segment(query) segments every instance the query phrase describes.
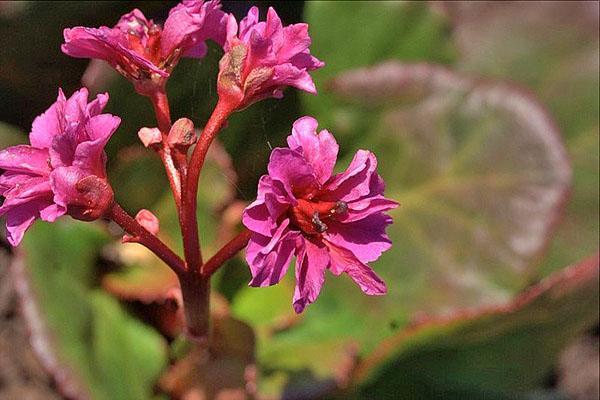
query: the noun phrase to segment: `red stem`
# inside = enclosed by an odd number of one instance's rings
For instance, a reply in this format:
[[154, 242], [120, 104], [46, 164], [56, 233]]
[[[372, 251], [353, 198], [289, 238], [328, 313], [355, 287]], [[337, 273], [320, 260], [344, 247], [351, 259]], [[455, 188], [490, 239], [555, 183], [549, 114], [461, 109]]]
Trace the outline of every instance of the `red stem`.
[[164, 90], [157, 90], [148, 96], [153, 106], [155, 113], [159, 130], [161, 131], [163, 145], [158, 150], [159, 155], [163, 163], [175, 200], [178, 211], [181, 206], [182, 180], [181, 170], [185, 170], [185, 166], [186, 162], [185, 155], [181, 155], [176, 152], [172, 152], [172, 150], [167, 144], [167, 139], [171, 126], [170, 108], [167, 95]]
[[202, 266], [202, 275], [208, 278], [213, 274], [227, 261], [233, 257], [246, 246], [252, 233], [247, 229], [245, 229], [237, 235], [224, 246], [211, 258]]
[[119, 204], [114, 202], [107, 216], [124, 229], [129, 234], [134, 238], [136, 242], [142, 244], [154, 253], [174, 271], [178, 276], [182, 276], [186, 271], [185, 262], [157, 237], [148, 231], [124, 210]]
[[200, 272], [202, 260], [197, 221], [197, 194], [200, 174], [209, 148], [212, 142], [222, 127], [233, 110], [230, 106], [223, 102], [219, 101], [200, 136], [199, 140], [195, 147], [190, 160], [183, 195], [183, 221], [184, 225], [182, 230], [185, 259], [190, 270]]

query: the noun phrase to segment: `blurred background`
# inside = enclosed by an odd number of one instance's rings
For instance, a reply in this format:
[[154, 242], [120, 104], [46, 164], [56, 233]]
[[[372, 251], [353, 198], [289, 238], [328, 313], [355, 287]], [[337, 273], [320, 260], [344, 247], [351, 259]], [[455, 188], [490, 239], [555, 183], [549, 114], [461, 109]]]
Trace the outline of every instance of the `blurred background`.
[[[294, 276], [275, 287], [257, 290], [246, 287], [250, 275], [242, 258], [232, 260], [215, 278], [215, 316], [220, 339], [210, 367], [203, 366], [181, 339], [168, 293], [175, 283], [168, 270], [141, 248], [117, 245], [118, 231], [106, 223], [82, 224], [65, 219], [53, 225], [37, 222], [19, 251], [13, 252], [4, 241], [0, 264], [0, 399], [91, 398], [95, 399], [214, 398], [308, 399], [327, 398], [390, 399], [598, 399], [598, 107], [598, 2], [285, 2], [224, 1], [223, 9], [241, 18], [253, 4], [259, 6], [262, 17], [272, 5], [285, 23], [309, 22], [313, 53], [327, 65], [313, 74], [319, 95], [311, 96], [286, 89], [284, 100], [267, 99], [232, 117], [211, 154], [200, 195], [204, 252], [213, 253], [237, 231], [241, 209], [255, 198], [258, 178], [265, 173], [270, 149], [284, 144], [293, 121], [309, 113], [336, 136], [341, 148], [337, 169], [345, 168], [359, 147], [375, 151], [388, 196], [402, 203], [388, 232], [395, 246], [372, 266], [388, 283], [389, 295], [379, 298], [363, 297], [349, 279], [328, 279], [317, 302], [298, 318], [291, 308]], [[177, 223], [159, 160], [140, 145], [136, 134], [140, 127], [155, 125], [151, 107], [123, 78], [101, 64], [68, 57], [60, 51], [64, 27], [114, 25], [121, 15], [137, 7], [155, 21], [163, 21], [176, 2], [135, 1], [67, 2], [0, 2], [0, 148], [25, 142], [33, 119], [55, 101], [59, 85], [69, 95], [84, 83], [93, 92], [110, 92], [107, 110], [124, 120], [109, 144], [109, 174], [119, 202], [132, 213], [147, 207], [160, 217], [162, 238], [180, 250]], [[174, 118], [189, 117], [201, 128], [216, 102], [215, 81], [221, 50], [212, 45], [203, 61], [182, 59], [167, 85]]]

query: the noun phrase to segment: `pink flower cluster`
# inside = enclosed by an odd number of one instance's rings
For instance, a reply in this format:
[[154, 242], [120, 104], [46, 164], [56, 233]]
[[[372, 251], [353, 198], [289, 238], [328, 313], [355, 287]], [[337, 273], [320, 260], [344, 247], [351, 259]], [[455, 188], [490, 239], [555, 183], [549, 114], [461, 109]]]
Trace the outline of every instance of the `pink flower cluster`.
[[[380, 295], [386, 293], [386, 284], [367, 264], [376, 260], [392, 245], [385, 231], [392, 219], [384, 212], [397, 207], [397, 203], [384, 197], [384, 182], [376, 172], [377, 160], [369, 151], [359, 149], [346, 171], [333, 174], [339, 146], [328, 130], [317, 133], [317, 120], [304, 116], [295, 122], [285, 148], [276, 148], [271, 154], [267, 174], [260, 179], [257, 198], [244, 212], [242, 221], [251, 233], [246, 255], [252, 274], [251, 286], [266, 286], [278, 283], [286, 272], [293, 257], [297, 258], [295, 270], [297, 283], [292, 305], [298, 314], [319, 295], [327, 269], [335, 275], [348, 274], [367, 295]], [[160, 152], [167, 148], [176, 149], [179, 157], [174, 165], [168, 153], [161, 153], [167, 168], [187, 168], [188, 149], [197, 139], [192, 121], [184, 117], [172, 124], [164, 91], [167, 79], [181, 57], [203, 58], [207, 51], [206, 40], [213, 40], [224, 49], [217, 80], [219, 102], [213, 114], [218, 121], [210, 124], [214, 136], [206, 135], [207, 127], [190, 159], [200, 161], [195, 171], [199, 177], [203, 159], [198, 149], [208, 150], [211, 141], [231, 113], [268, 97], [280, 98], [285, 87], [291, 86], [316, 95], [316, 88], [309, 72], [325, 66], [309, 50], [311, 43], [307, 24], [283, 25], [276, 12], [270, 7], [265, 21], [259, 21], [259, 10], [254, 6], [238, 24], [234, 16], [223, 13], [219, 1], [185, 0], [172, 9], [162, 27], [147, 18], [137, 9], [123, 16], [113, 28], [103, 26], [99, 28], [76, 27], [64, 30], [63, 52], [74, 57], [104, 60], [134, 83], [137, 92], [152, 98], [161, 128], [142, 128], [138, 133], [144, 144]], [[129, 230], [122, 241], [144, 243], [181, 274], [190, 263], [187, 249], [185, 262], [156, 238], [160, 222], [151, 212], [142, 209], [134, 220], [115, 203], [112, 189], [107, 181], [104, 147], [121, 122], [119, 118], [102, 112], [109, 98], [105, 93], [88, 103], [88, 89], [82, 88], [67, 99], [60, 89], [57, 101], [33, 122], [29, 145], [14, 146], [0, 151], [0, 195], [4, 197], [0, 215], [5, 215], [9, 242], [16, 246], [36, 218], [51, 222], [66, 213], [77, 219], [89, 221], [109, 215]], [[183, 239], [192, 237], [183, 220]], [[181, 189], [191, 185], [174, 186], [174, 194], [181, 196]], [[239, 240], [238, 252], [247, 242]], [[196, 215], [195, 205], [189, 215]]]
[[112, 191], [106, 180], [104, 147], [111, 136], [120, 124], [120, 118], [109, 114], [101, 114], [108, 100], [108, 94], [99, 94], [95, 100], [88, 103], [88, 91], [84, 88], [74, 93], [68, 100], [60, 89], [57, 100], [46, 112], [35, 119], [29, 137], [31, 145], [21, 145], [8, 148], [0, 151], [0, 168], [6, 171], [0, 176], [0, 193], [5, 199], [0, 209], [0, 216], [5, 214], [9, 242], [14, 246], [19, 244], [25, 232], [37, 217], [50, 222], [67, 213], [77, 219], [90, 220], [100, 218], [112, 201]]
[[224, 13], [218, 0], [207, 1], [185, 0], [170, 11], [163, 28], [145, 17], [141, 11], [136, 9], [122, 17], [114, 28], [103, 27], [97, 28], [77, 27], [64, 30], [65, 42], [62, 47], [63, 52], [74, 57], [100, 59], [106, 61], [135, 84], [137, 91], [143, 94], [149, 94], [157, 87], [163, 86], [166, 79], [181, 57], [203, 58], [207, 52], [206, 40], [212, 40], [222, 46], [225, 52], [220, 64], [218, 84], [219, 95], [239, 109], [267, 97], [282, 98], [282, 89], [288, 85], [315, 94], [316, 88], [308, 72], [321, 67], [325, 64], [309, 54], [309, 47], [311, 43], [307, 24], [297, 24], [284, 27], [275, 10], [270, 8], [265, 22], [259, 22], [258, 8], [253, 7], [239, 25], [234, 16]]
[[191, 0], [186, 0], [171, 10], [163, 28], [145, 17], [138, 8], [123, 16], [113, 28], [103, 26], [99, 28], [75, 27], [64, 31], [65, 43], [61, 46], [64, 53], [77, 58], [94, 58], [106, 61], [126, 77], [137, 83], [147, 80], [167, 78], [181, 57], [203, 58], [208, 50], [205, 41], [211, 39], [222, 45], [225, 38], [225, 13], [221, 12], [219, 2], [214, 0], [206, 2]]
[[316, 88], [308, 72], [323, 67], [325, 64], [310, 54], [309, 48], [311, 40], [308, 34], [308, 24], [301, 23], [283, 27], [282, 22], [273, 8], [269, 8], [265, 22], [259, 22], [259, 8], [253, 7], [239, 25], [231, 14], [227, 22], [227, 35], [224, 47], [225, 54], [220, 63], [220, 71], [218, 81], [219, 96], [229, 98], [230, 102], [237, 104], [242, 108], [267, 97], [282, 98], [282, 88], [291, 86], [316, 95]]
[[384, 197], [384, 182], [376, 172], [377, 160], [370, 151], [358, 150], [346, 171], [333, 175], [339, 146], [333, 137], [326, 129], [317, 134], [317, 121], [311, 117], [302, 117], [294, 123], [291, 136], [286, 139], [289, 147], [273, 149], [268, 166], [268, 175], [263, 175], [259, 182], [257, 200], [245, 210], [242, 221], [252, 233], [246, 257], [252, 272], [251, 286], [269, 286], [279, 282], [285, 274], [293, 255], [297, 256], [296, 269], [297, 283], [293, 301], [295, 312], [300, 313], [309, 304], [315, 301], [323, 284], [327, 268], [336, 275], [346, 272], [367, 295], [380, 295], [386, 293], [386, 287], [381, 278], [374, 273], [367, 263], [376, 260], [383, 252], [391, 247], [391, 243], [384, 230], [393, 221], [383, 212], [397, 207], [397, 203]]

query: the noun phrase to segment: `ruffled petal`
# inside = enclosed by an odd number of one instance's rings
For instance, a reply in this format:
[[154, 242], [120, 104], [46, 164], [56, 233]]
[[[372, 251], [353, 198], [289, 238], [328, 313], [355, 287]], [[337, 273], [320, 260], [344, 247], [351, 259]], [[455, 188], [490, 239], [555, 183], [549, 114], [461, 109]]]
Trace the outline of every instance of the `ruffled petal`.
[[391, 246], [391, 242], [385, 232], [385, 228], [392, 223], [392, 219], [388, 216], [382, 213], [377, 213], [357, 221], [345, 224], [336, 222], [331, 222], [328, 226], [328, 230], [324, 235], [327, 240], [337, 246], [351, 251], [361, 262], [365, 263], [373, 261], [379, 258], [384, 251], [388, 250]]
[[19, 145], [0, 150], [0, 168], [9, 171], [31, 174], [42, 176], [46, 176], [50, 173], [49, 156], [48, 150], [44, 149], [36, 148], [26, 145]]
[[324, 244], [304, 238], [303, 243], [299, 245], [298, 254], [298, 260], [296, 264], [296, 277], [297, 281], [293, 301], [293, 306], [296, 313], [301, 313], [307, 305], [313, 303], [317, 298], [324, 282], [325, 272], [330, 263], [330, 256]]
[[268, 171], [269, 175], [274, 181], [278, 181], [282, 184], [292, 203], [295, 203], [295, 199], [312, 192], [320, 186], [314, 174], [313, 167], [299, 153], [289, 149], [281, 148], [275, 148], [271, 154], [268, 166]]
[[345, 171], [332, 177], [330, 181], [325, 185], [326, 187], [323, 193], [322, 200], [335, 201], [342, 200], [348, 203], [371, 194], [372, 176], [375, 172], [377, 165], [376, 157], [371, 152], [364, 150], [358, 150], [351, 163]]
[[39, 214], [39, 210], [43, 207], [43, 203], [35, 202], [30, 202], [30, 203], [12, 210], [7, 214], [6, 219], [7, 239], [12, 246], [18, 246], [22, 240], [25, 232], [33, 223], [35, 219]]
[[383, 295], [388, 291], [384, 281], [367, 265], [356, 258], [352, 252], [326, 241], [331, 259], [331, 270], [334, 275], [339, 275], [343, 272], [347, 273], [361, 289], [365, 294], [372, 295]]
[[253, 278], [249, 284], [250, 286], [263, 287], [273, 285], [280, 281], [287, 271], [296, 243], [298, 236], [296, 232], [292, 232], [288, 230], [289, 220], [284, 220], [274, 234], [270, 237], [254, 233], [249, 242], [246, 252], [246, 259], [250, 267]]
[[34, 147], [42, 149], [47, 149], [51, 146], [53, 138], [63, 131], [63, 117], [66, 99], [61, 89], [59, 89], [58, 97], [55, 103], [51, 106], [42, 114], [35, 118], [32, 125], [32, 129], [29, 137], [31, 145]]
[[292, 135], [286, 139], [290, 149], [300, 152], [312, 167], [315, 175], [320, 183], [323, 184], [331, 177], [337, 158], [339, 147], [334, 137], [328, 131], [324, 130], [317, 134], [316, 130], [318, 123], [313, 117], [305, 116], [295, 121], [292, 130]]

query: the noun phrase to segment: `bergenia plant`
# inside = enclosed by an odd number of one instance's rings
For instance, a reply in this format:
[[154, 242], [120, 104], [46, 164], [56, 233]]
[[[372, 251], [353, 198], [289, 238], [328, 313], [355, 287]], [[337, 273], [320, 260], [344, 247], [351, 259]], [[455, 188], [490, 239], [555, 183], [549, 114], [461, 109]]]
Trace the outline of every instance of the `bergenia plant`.
[[[121, 17], [113, 28], [76, 27], [64, 30], [63, 52], [74, 57], [104, 60], [132, 82], [136, 91], [151, 100], [156, 115], [157, 127], [140, 127], [138, 134], [145, 147], [156, 151], [164, 164], [177, 210], [183, 245], [183, 255], [179, 255], [158, 237], [160, 221], [150, 210], [137, 210], [135, 218], [117, 203], [107, 176], [105, 146], [120, 125], [120, 118], [102, 112], [109, 99], [108, 94], [100, 94], [91, 102], [85, 87], [68, 97], [60, 89], [57, 101], [33, 122], [29, 144], [11, 147], [0, 151], [0, 194], [5, 197], [0, 214], [6, 216], [7, 238], [16, 247], [36, 218], [51, 222], [64, 215], [85, 221], [104, 219], [112, 220], [124, 229], [123, 243], [138, 243], [151, 250], [175, 272], [179, 280], [187, 335], [205, 347], [210, 341], [209, 297], [211, 276], [228, 260], [246, 248], [246, 258], [252, 275], [251, 286], [263, 287], [279, 283], [295, 257], [296, 290], [292, 300], [294, 310], [299, 314], [316, 301], [328, 270], [335, 275], [346, 273], [366, 295], [384, 295], [387, 287], [369, 264], [377, 260], [392, 244], [384, 229], [393, 221], [385, 212], [397, 206], [396, 202], [384, 197], [384, 181], [378, 173], [376, 156], [368, 150], [358, 150], [347, 169], [334, 173], [339, 147], [334, 137], [328, 130], [317, 131], [318, 122], [310, 116], [300, 118], [292, 125], [286, 148], [275, 148], [258, 186], [257, 199], [247, 206], [240, 221], [246, 228], [209, 259], [203, 257], [198, 233], [197, 198], [200, 176], [209, 148], [232, 114], [266, 98], [281, 98], [286, 88], [291, 87], [313, 94], [318, 93], [310, 73], [325, 64], [310, 53], [311, 40], [307, 24], [283, 25], [275, 10], [270, 8], [263, 22], [254, 6], [241, 21], [223, 11], [218, 1], [185, 0], [173, 8], [162, 26], [148, 19], [137, 9]], [[207, 41], [212, 41], [223, 48], [223, 55], [216, 72], [218, 101], [199, 138], [190, 117], [171, 121], [166, 88], [168, 79], [181, 57], [203, 58], [207, 51]]]

